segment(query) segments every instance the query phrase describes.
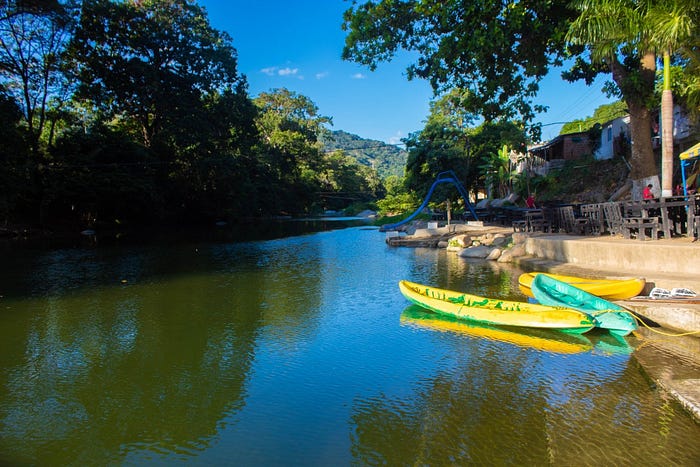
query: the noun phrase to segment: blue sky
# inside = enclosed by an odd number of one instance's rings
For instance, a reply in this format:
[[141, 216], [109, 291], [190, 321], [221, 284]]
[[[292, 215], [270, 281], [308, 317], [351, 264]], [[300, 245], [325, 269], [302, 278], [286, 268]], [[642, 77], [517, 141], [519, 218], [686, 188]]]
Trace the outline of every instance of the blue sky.
[[[432, 91], [428, 83], [421, 80], [408, 81], [404, 75], [408, 59], [406, 54], [388, 63], [381, 63], [376, 71], [341, 59], [345, 33], [341, 28], [343, 13], [352, 3], [344, 0], [199, 0], [199, 4], [205, 7], [214, 28], [228, 32], [238, 53], [239, 71], [247, 76], [251, 96], [283, 87], [308, 97], [318, 106], [320, 114], [333, 118], [332, 129], [345, 131], [367, 138], [393, 143], [413, 132], [421, 130], [428, 115]], [[592, 115], [595, 108], [610, 101], [600, 90], [605, 79], [600, 79], [589, 88], [582, 83], [571, 84], [562, 80], [558, 72], [553, 72], [543, 81], [537, 103], [549, 106], [549, 111], [537, 119], [542, 123], [563, 122]], [[551, 139], [558, 134], [561, 124], [543, 126], [543, 139]]]

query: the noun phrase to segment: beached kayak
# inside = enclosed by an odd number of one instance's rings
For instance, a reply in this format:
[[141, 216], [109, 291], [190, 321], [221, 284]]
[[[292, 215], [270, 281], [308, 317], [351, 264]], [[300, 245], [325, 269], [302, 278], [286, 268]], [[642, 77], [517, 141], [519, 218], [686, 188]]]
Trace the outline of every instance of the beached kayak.
[[636, 320], [632, 314], [616, 304], [587, 292], [571, 284], [563, 282], [545, 274], [538, 274], [531, 283], [531, 289], [538, 302], [544, 305], [569, 307], [584, 312], [594, 319], [596, 327], [607, 330], [611, 333], [621, 336], [625, 336], [637, 329]]
[[568, 283], [593, 295], [609, 300], [624, 300], [639, 295], [644, 288], [646, 282], [643, 278], [620, 279], [591, 279], [572, 276], [532, 272], [534, 273], [525, 273], [519, 276], [519, 286], [521, 291], [528, 296], [534, 298], [531, 288], [531, 284], [537, 274], [543, 274], [556, 279], [562, 282]]
[[570, 308], [549, 306], [524, 302], [502, 300], [489, 298], [427, 286], [407, 281], [399, 281], [399, 287], [402, 293], [410, 302], [436, 312], [471, 321], [494, 325], [552, 329], [565, 332], [581, 334], [587, 332], [595, 326], [594, 321], [585, 313]]

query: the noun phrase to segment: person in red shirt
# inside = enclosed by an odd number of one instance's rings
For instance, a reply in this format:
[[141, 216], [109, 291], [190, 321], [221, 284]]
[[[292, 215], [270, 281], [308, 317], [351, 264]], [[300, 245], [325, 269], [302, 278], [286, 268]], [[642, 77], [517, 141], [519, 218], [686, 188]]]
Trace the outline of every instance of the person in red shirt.
[[642, 194], [644, 200], [653, 199], [654, 197], [652, 190], [653, 185], [652, 184], [648, 184], [644, 189]]
[[535, 203], [535, 199], [533, 195], [531, 193], [527, 198], [525, 202], [527, 208], [532, 209], [536, 207]]

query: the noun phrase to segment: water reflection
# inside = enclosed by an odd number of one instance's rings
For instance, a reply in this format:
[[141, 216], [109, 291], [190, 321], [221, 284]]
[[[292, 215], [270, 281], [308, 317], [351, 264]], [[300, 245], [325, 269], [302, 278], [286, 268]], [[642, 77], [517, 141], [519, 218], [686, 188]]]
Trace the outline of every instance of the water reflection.
[[198, 464], [202, 465], [495, 464], [589, 464], [607, 462], [621, 464], [653, 458], [663, 463], [688, 465], [700, 455], [700, 448], [688, 443], [700, 430], [687, 415], [652, 389], [630, 356], [635, 340], [611, 341], [606, 335], [556, 336], [525, 333], [526, 343], [511, 335], [452, 325], [435, 332], [436, 323], [407, 309], [396, 283], [402, 278], [491, 297], [521, 298], [517, 286], [518, 269], [494, 263], [466, 261], [444, 251], [387, 247], [380, 232], [357, 228], [255, 242], [191, 241], [50, 250], [16, 250], [0, 268], [2, 291], [0, 301], [0, 465]]
[[401, 313], [401, 322], [428, 329], [446, 332], [453, 332], [481, 339], [487, 339], [507, 343], [526, 348], [554, 353], [571, 354], [584, 352], [592, 350], [593, 346], [588, 338], [582, 335], [569, 334], [553, 331], [530, 329], [523, 329], [515, 330], [471, 323], [448, 316], [441, 316], [426, 310], [416, 305], [410, 305]]
[[[115, 463], [133, 451], [191, 455], [209, 448], [221, 424], [245, 405], [245, 382], [256, 353], [256, 342], [262, 329], [273, 328], [276, 342], [295, 341], [313, 332], [313, 316], [319, 310], [320, 252], [315, 243], [291, 240], [293, 248], [276, 249], [257, 244], [212, 246], [208, 248], [171, 248], [167, 253], [138, 251], [127, 259], [114, 257], [114, 261], [97, 260], [95, 251], [55, 252], [34, 263], [38, 273], [31, 279], [47, 298], [4, 301], [6, 312], [2, 317], [2, 340], [9, 344], [0, 357], [3, 373], [1, 459], [30, 463], [51, 452], [51, 464], [79, 463], [88, 459], [108, 459]], [[97, 287], [108, 277], [129, 277], [125, 284]]]
[[260, 313], [250, 313], [262, 299], [254, 294], [242, 295], [231, 289], [225, 294], [231, 309], [222, 309], [220, 301], [213, 296], [207, 278], [199, 276], [175, 281], [166, 289], [157, 284], [104, 290], [100, 294], [80, 295], [61, 300], [31, 301], [24, 312], [35, 315], [27, 332], [25, 341], [3, 353], [3, 367], [8, 372], [3, 399], [3, 453], [20, 462], [43, 458], [36, 449], [53, 451], [52, 462], [60, 464], [81, 462], [79, 454], [115, 462], [134, 446], [156, 450], [201, 450], [207, 447], [225, 413], [235, 410], [243, 404], [244, 382], [254, 356], [255, 333], [261, 322]]

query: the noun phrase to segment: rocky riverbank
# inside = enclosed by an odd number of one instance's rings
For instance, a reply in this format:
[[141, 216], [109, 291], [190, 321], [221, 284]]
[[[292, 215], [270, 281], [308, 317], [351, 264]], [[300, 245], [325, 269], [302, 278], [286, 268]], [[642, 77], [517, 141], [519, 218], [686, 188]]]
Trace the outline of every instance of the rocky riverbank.
[[389, 232], [386, 239], [387, 243], [392, 246], [424, 247], [443, 248], [465, 258], [483, 259], [501, 262], [513, 262], [526, 255], [525, 243], [528, 237], [527, 233], [515, 232], [505, 227], [491, 226], [485, 226], [479, 222], [472, 222], [465, 224], [452, 224], [447, 226], [439, 227], [433, 224], [421, 221], [408, 226], [403, 233]]

